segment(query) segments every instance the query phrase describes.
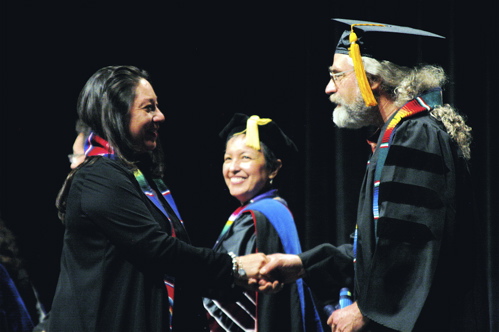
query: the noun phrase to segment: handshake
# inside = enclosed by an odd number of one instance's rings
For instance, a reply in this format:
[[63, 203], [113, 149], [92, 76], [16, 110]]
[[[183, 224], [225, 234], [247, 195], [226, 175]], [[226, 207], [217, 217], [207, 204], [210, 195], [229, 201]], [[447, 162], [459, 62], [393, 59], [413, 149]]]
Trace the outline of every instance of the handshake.
[[[235, 273], [235, 283], [240, 286], [250, 290], [256, 291], [268, 294], [275, 293], [281, 290], [285, 283], [290, 283], [304, 276], [305, 272], [301, 259], [298, 255], [288, 254], [276, 254], [266, 255], [262, 253], [258, 253], [235, 257], [237, 263], [235, 264], [238, 269], [243, 269], [245, 273]], [[331, 327], [331, 332], [344, 331], [353, 332], [362, 330], [371, 320], [362, 314], [358, 306], [357, 301], [341, 309], [336, 310], [331, 313], [327, 321], [327, 325]]]
[[300, 256], [289, 254], [276, 254], [266, 255], [262, 253], [256, 253], [243, 256], [235, 257], [235, 283], [240, 286], [250, 290], [257, 291], [264, 293], [275, 293], [282, 289], [283, 285], [294, 281], [302, 277], [305, 273]]

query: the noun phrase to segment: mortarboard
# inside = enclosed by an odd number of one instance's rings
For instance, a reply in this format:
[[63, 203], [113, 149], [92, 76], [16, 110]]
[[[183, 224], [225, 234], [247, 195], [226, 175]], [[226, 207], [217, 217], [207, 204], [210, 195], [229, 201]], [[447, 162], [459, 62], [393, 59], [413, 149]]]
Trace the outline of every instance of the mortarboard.
[[235, 113], [229, 122], [219, 134], [219, 136], [223, 139], [229, 140], [230, 138], [239, 134], [246, 134], [246, 145], [260, 151], [260, 141], [264, 143], [272, 151], [276, 157], [289, 154], [291, 152], [297, 151], [297, 148], [293, 141], [282, 131], [275, 121], [267, 118], [261, 118], [256, 115], [250, 116], [240, 113]]
[[[403, 26], [399, 26], [381, 23], [336, 18], [332, 20], [351, 26], [349, 29], [344, 31], [336, 47], [335, 53], [346, 54], [350, 56], [353, 60], [356, 77], [365, 102], [367, 106], [373, 106], [377, 104], [369, 85], [361, 59], [361, 55], [379, 60], [387, 60], [401, 66], [414, 66], [420, 61], [419, 56], [422, 40], [435, 39], [443, 39], [445, 37], [426, 31]], [[431, 38], [420, 38], [422, 37], [433, 37]]]

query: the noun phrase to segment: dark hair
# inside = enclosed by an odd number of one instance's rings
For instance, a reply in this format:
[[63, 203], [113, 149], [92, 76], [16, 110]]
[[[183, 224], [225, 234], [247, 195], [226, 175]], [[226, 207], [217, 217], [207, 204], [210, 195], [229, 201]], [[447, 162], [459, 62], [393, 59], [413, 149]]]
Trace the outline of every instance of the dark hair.
[[[159, 178], [163, 176], [163, 156], [160, 141], [154, 150], [146, 153], [147, 157], [139, 156], [135, 150], [129, 131], [130, 118], [129, 113], [136, 96], [136, 88], [142, 79], [149, 81], [149, 75], [146, 71], [133, 66], [108, 66], [98, 70], [87, 81], [78, 98], [77, 109], [79, 119], [96, 134], [107, 141], [114, 150], [115, 155], [119, 160], [132, 169], [136, 169], [136, 162], [146, 160], [147, 170], [152, 175]], [[64, 219], [66, 199], [74, 174], [83, 166], [94, 161], [96, 157], [90, 157], [69, 173], [58, 195], [56, 202], [60, 219]]]
[[83, 133], [86, 138], [89, 134], [91, 130], [89, 126], [88, 126], [80, 119], [79, 118], [76, 122], [75, 126], [75, 130], [77, 134]]
[[272, 172], [278, 169], [281, 164], [276, 156], [272, 151], [264, 142], [260, 141], [261, 147], [262, 152], [264, 156], [266, 167], [268, 171]]
[[128, 114], [135, 98], [135, 90], [141, 79], [149, 80], [149, 76], [147, 72], [132, 66], [109, 66], [101, 69], [92, 75], [83, 88], [79, 96], [77, 108], [79, 118], [90, 127], [98, 135], [110, 143], [116, 154], [120, 159], [128, 160], [133, 152], [133, 146], [128, 132], [129, 120]]
[[[129, 112], [136, 96], [135, 92], [138, 85], [142, 79], [149, 81], [149, 75], [146, 71], [133, 66], [108, 66], [98, 70], [87, 81], [78, 98], [77, 110], [79, 118], [98, 135], [110, 143], [117, 157], [126, 164], [133, 167], [136, 153], [129, 132], [130, 117]], [[159, 178], [163, 175], [163, 161], [161, 145], [159, 141], [157, 148], [150, 153], [152, 161], [152, 173]]]

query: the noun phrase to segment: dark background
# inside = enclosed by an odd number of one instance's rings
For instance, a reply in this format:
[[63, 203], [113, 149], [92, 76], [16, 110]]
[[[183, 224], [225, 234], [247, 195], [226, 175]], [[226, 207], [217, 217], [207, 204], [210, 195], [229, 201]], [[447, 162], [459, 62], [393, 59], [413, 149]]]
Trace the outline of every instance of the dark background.
[[499, 330], [498, 283], [498, 218], [497, 159], [495, 155], [498, 141], [493, 128], [497, 123], [497, 108], [492, 104], [497, 94], [497, 13], [497, 2], [481, 0], [457, 4], [452, 1], [339, 1], [325, 0], [303, 1], [134, 1], [2, 1], [0, 116], [0, 214], [15, 234], [33, 280], [49, 307], [57, 277], [62, 231], [54, 205], [55, 197], [69, 169], [67, 157], [75, 137], [76, 99], [86, 80], [98, 69], [106, 65], [127, 64], [139, 66], [149, 71], [166, 121], [160, 133], [168, 161], [165, 181], [171, 189], [195, 245], [211, 247], [230, 213], [237, 207], [237, 201], [228, 194], [221, 173], [223, 144], [217, 135], [235, 111], [275, 119], [300, 148], [299, 158], [287, 161], [277, 180], [283, 197], [287, 199], [296, 219], [304, 249], [326, 241], [337, 244], [346, 242], [355, 222], [357, 197], [368, 152], [363, 130], [338, 130], [330, 120], [333, 107], [328, 101], [324, 92], [338, 32], [330, 21], [332, 17], [352, 18], [416, 27], [446, 36], [445, 48], [424, 51], [436, 57], [451, 76], [443, 98], [466, 114], [474, 135], [472, 154], [475, 193], [469, 196], [478, 202], [480, 219], [486, 232], [482, 240], [486, 249], [487, 264], [482, 268], [487, 272], [492, 330]]

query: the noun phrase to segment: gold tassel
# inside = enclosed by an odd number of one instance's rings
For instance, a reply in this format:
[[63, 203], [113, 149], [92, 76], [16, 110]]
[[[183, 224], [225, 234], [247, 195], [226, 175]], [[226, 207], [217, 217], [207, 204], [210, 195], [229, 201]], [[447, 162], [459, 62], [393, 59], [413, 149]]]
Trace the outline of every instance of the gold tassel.
[[254, 115], [249, 117], [246, 124], [246, 146], [251, 147], [257, 150], [261, 150], [260, 143], [258, 125], [265, 125], [271, 122], [273, 120], [266, 118], [260, 119], [259, 116]]
[[349, 50], [349, 54], [353, 61], [354, 68], [359, 87], [363, 97], [366, 106], [374, 106], [378, 104], [374, 96], [368, 80], [366, 74], [363, 64], [360, 51], [360, 47], [357, 43], [357, 36], [353, 29], [355, 24], [351, 26], [351, 31], [349, 36], [350, 46]]

